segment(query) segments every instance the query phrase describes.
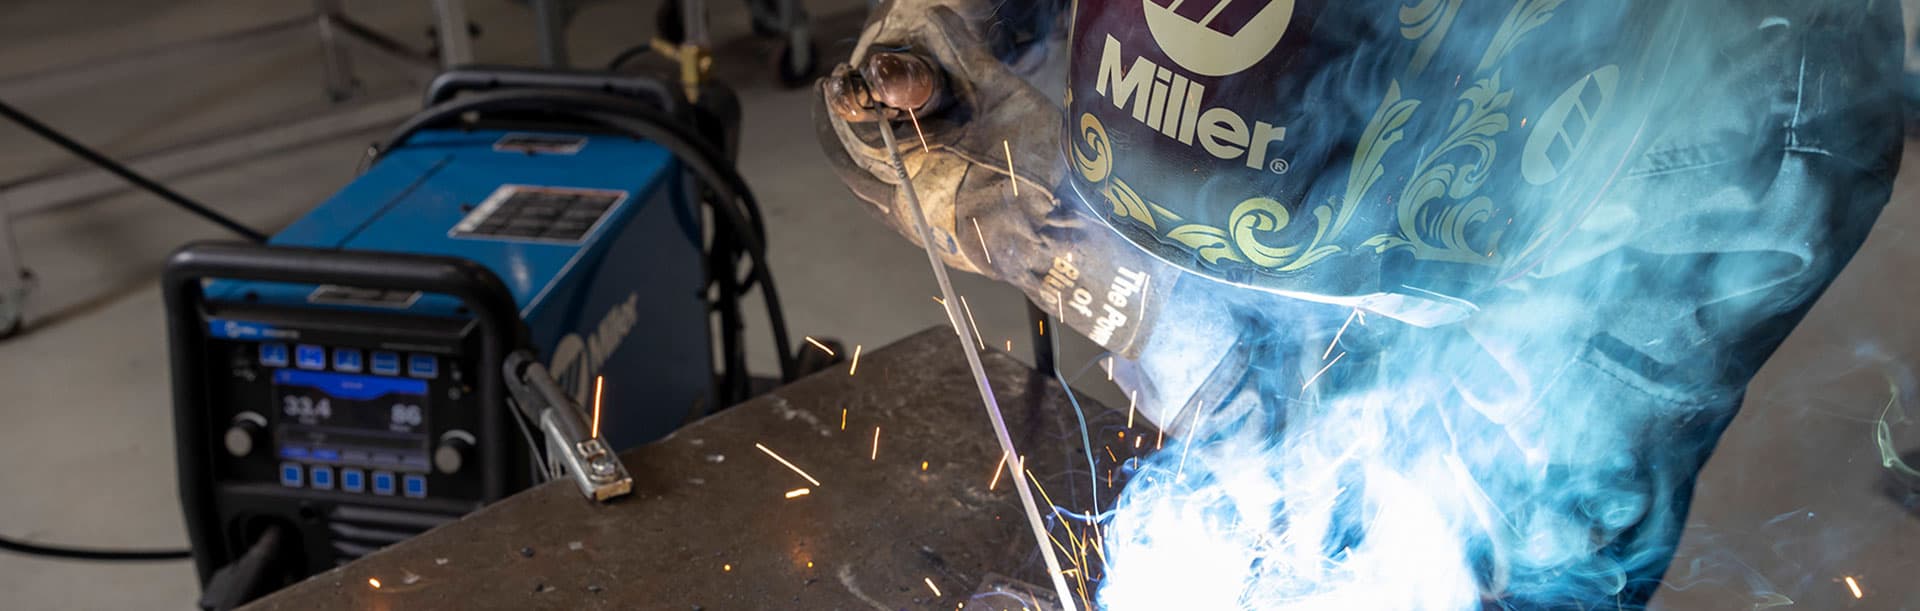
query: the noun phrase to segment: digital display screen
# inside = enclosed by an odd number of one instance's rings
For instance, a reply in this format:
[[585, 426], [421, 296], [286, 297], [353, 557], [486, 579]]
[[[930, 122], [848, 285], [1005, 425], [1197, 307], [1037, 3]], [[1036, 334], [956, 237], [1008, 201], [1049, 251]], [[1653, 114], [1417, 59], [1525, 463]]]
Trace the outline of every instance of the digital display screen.
[[290, 459], [365, 465], [378, 468], [426, 468], [430, 439], [427, 381], [416, 379], [285, 369], [273, 371], [273, 396], [276, 419], [275, 437], [282, 457]]

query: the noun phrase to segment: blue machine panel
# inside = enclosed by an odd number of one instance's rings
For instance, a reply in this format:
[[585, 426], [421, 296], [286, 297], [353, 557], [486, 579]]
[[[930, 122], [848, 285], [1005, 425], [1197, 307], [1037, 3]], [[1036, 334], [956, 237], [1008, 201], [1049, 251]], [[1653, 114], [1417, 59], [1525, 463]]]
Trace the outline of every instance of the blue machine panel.
[[[683, 423], [689, 410], [710, 399], [711, 371], [699, 213], [680, 182], [681, 169], [668, 152], [653, 143], [615, 136], [550, 134], [583, 144], [561, 155], [495, 148], [508, 131], [425, 131], [385, 156], [358, 179], [271, 239], [275, 245], [443, 255], [468, 259], [490, 268], [509, 288], [531, 333], [534, 346], [562, 384], [585, 404], [595, 375], [605, 375], [609, 405], [601, 427], [616, 447], [625, 448], [663, 436]], [[457, 299], [442, 295], [362, 295], [350, 289], [286, 283], [221, 281], [207, 288], [209, 299], [325, 309], [461, 317]], [[432, 377], [439, 372], [418, 360], [435, 356], [368, 350], [322, 360], [319, 367], [386, 375]], [[274, 358], [291, 347], [296, 365], [304, 363], [296, 334], [246, 321], [218, 320], [213, 333], [222, 338], [276, 342], [261, 353]], [[544, 213], [542, 206], [554, 206], [552, 225], [528, 234], [518, 225]]]

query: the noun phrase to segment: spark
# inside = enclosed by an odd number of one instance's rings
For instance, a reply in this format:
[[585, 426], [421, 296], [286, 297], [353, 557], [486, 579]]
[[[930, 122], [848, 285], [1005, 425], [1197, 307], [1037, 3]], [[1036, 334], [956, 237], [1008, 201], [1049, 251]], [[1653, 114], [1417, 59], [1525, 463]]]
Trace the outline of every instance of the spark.
[[830, 348], [817, 340], [807, 335], [804, 340], [824, 352], [829, 356], [836, 356], [835, 352]]
[[944, 596], [943, 595], [936, 584], [932, 581], [930, 577], [923, 578], [923, 580], [932, 591], [936, 597]]
[[984, 236], [976, 216], [970, 219], [976, 230], [976, 234], [979, 240], [986, 257], [986, 263], [992, 264], [991, 250], [988, 247], [984, 239]]
[[1853, 595], [1857, 599], [1863, 598], [1863, 592], [1854, 577], [1848, 575], [1845, 580]]
[[1014, 196], [1018, 198], [1018, 178], [1014, 171], [1014, 166], [1012, 156], [1010, 149], [1010, 142], [1007, 140], [1003, 140], [1003, 150], [1007, 156], [1009, 178], [1012, 186]]
[[877, 460], [877, 454], [878, 442], [880, 435], [880, 427], [876, 425], [873, 437], [872, 448], [870, 456], [870, 461]]
[[1105, 369], [1108, 381], [1113, 381], [1113, 357], [1108, 357], [1106, 361], [1104, 369]]
[[591, 430], [591, 437], [598, 438], [602, 402], [601, 400], [603, 387], [604, 377], [596, 375]]
[[1346, 352], [1342, 351], [1341, 355], [1336, 356], [1331, 362], [1330, 361], [1304, 383], [1301, 388], [1303, 391], [1314, 383], [1320, 377], [1341, 360], [1345, 357]]
[[777, 454], [762, 444], [756, 443], [756, 448], [801, 476], [817, 487], [823, 485], [819, 481], [801, 469]]
[[1006, 351], [1011, 352], [1012, 350], [1012, 344], [1011, 339], [1005, 340]]
[[996, 467], [989, 485], [989, 491], [993, 490], [999, 480], [1008, 460], [1009, 455], [1003, 451], [1003, 455]]
[[1323, 362], [1329, 356], [1349, 326], [1359, 314], [1359, 310], [1356, 308], [1350, 314], [1348, 318], [1336, 334], [1323, 354]]
[[[1036, 489], [1041, 493], [1042, 497], [1053, 510], [1055, 516], [1063, 525], [1067, 522], [1066, 518], [1062, 515], [1059, 506], [1053, 501], [1043, 487], [1035, 474], [1030, 470], [1023, 468], [1022, 469], [1033, 483]], [[1065, 528], [1070, 542], [1074, 543], [1076, 548], [1081, 546], [1072, 529]], [[1072, 553], [1067, 555], [1072, 558]]]
[[1119, 463], [1120, 461], [1117, 457], [1112, 451], [1110, 446], [1103, 445], [1103, 449], [1108, 453], [1109, 453], [1110, 457], [1115, 463]]
[[1074, 568], [1075, 569], [1066, 569], [1061, 571], [1061, 575], [1073, 575], [1077, 573], [1078, 569]]
[[857, 367], [862, 350], [862, 345], [856, 344], [855, 352], [854, 352], [849, 370], [849, 376], [853, 376], [857, 370]]
[[840, 426], [840, 430], [845, 430], [847, 421], [848, 409], [844, 407], [842, 411], [842, 416]]
[[1038, 331], [1038, 335], [1043, 336], [1045, 335], [1045, 319], [1036, 320]]
[[922, 470], [923, 472], [928, 470], [929, 466], [929, 462], [927, 461], [923, 461], [922, 464]]
[[1130, 430], [1134, 426], [1137, 401], [1137, 389], [1129, 392], [1129, 409], [1126, 428]]
[[[1156, 441], [1156, 450], [1163, 448], [1164, 434], [1164, 429], [1158, 431], [1158, 435]], [[1139, 439], [1136, 439], [1137, 444], [1138, 443]]]
[[912, 109], [907, 109], [910, 119], [923, 146], [923, 151], [929, 151], [930, 147], [918, 122], [915, 114]]
[[1201, 430], [1200, 421], [1206, 410], [1202, 409], [1196, 409], [1188, 431], [1189, 440], [1182, 452], [1181, 459], [1176, 474], [1176, 480], [1183, 478], [1186, 463], [1195, 442]]
[[945, 307], [945, 301], [938, 296], [932, 296], [931, 299], [941, 306]]
[[381, 583], [379, 579], [375, 578], [368, 578], [367, 582], [372, 588], [377, 589], [381, 588]]
[[985, 349], [984, 341], [981, 336], [976, 322], [967, 301], [964, 296], [960, 296], [961, 301], [969, 322], [969, 326], [975, 335], [978, 346], [982, 349]]
[[723, 572], [731, 572], [732, 568], [730, 564], [723, 564]]
[[808, 561], [806, 564], [807, 569], [808, 568], [813, 568], [814, 564], [812, 561]]
[[799, 488], [785, 492], [785, 498], [790, 499], [809, 495], [811, 491], [809, 488]]

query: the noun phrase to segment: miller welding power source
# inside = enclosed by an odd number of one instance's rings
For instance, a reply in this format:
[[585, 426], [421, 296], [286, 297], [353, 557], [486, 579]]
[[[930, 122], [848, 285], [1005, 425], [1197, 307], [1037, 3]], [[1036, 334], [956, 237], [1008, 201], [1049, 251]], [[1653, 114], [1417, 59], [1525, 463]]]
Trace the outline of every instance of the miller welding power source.
[[[784, 377], [792, 376], [792, 360], [768, 270], [757, 205], [729, 162], [735, 111], [717, 86], [696, 106], [656, 80], [628, 75], [463, 68], [441, 75], [428, 90], [428, 108], [398, 129], [359, 178], [263, 245], [197, 243], [175, 253], [166, 270], [182, 504], [207, 607], [229, 606], [415, 535], [541, 480], [541, 434], [579, 437], [583, 460], [609, 460], [611, 451], [659, 438], [708, 410], [743, 399], [748, 385], [740, 342], [740, 294], [756, 285], [766, 298]], [[518, 389], [549, 388], [564, 403], [589, 404], [601, 374], [612, 397], [589, 445], [577, 426], [539, 422]], [[547, 367], [508, 366], [523, 349], [540, 354]], [[709, 330], [716, 314], [723, 342], [717, 376]], [[702, 204], [712, 206], [713, 233], [706, 232]], [[545, 461], [561, 461], [550, 444]]]

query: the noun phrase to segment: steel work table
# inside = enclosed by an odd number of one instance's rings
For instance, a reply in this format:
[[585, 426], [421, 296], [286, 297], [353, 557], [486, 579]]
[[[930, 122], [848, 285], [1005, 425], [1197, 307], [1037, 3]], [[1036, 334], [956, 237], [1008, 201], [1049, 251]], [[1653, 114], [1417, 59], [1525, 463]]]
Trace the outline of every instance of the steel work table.
[[[1010, 480], [992, 478], [1002, 456], [952, 331], [935, 327], [862, 357], [852, 377], [842, 365], [690, 425], [666, 439], [622, 454], [635, 480], [634, 494], [601, 506], [588, 501], [567, 481], [549, 482], [429, 532], [256, 601], [251, 609], [955, 609], [996, 573], [1044, 586], [1049, 583]], [[982, 354], [1017, 445], [1054, 502], [1085, 511], [1092, 501], [1077, 417], [1061, 386], [1002, 352]], [[1124, 460], [1134, 453], [1132, 439], [1120, 441], [1126, 415], [1081, 398], [1095, 440]], [[1121, 483], [1104, 481], [1114, 460], [1096, 446], [1101, 500], [1108, 501]], [[761, 443], [818, 479], [817, 487], [756, 449]], [[1021, 608], [998, 595], [977, 599], [980, 608]]]

